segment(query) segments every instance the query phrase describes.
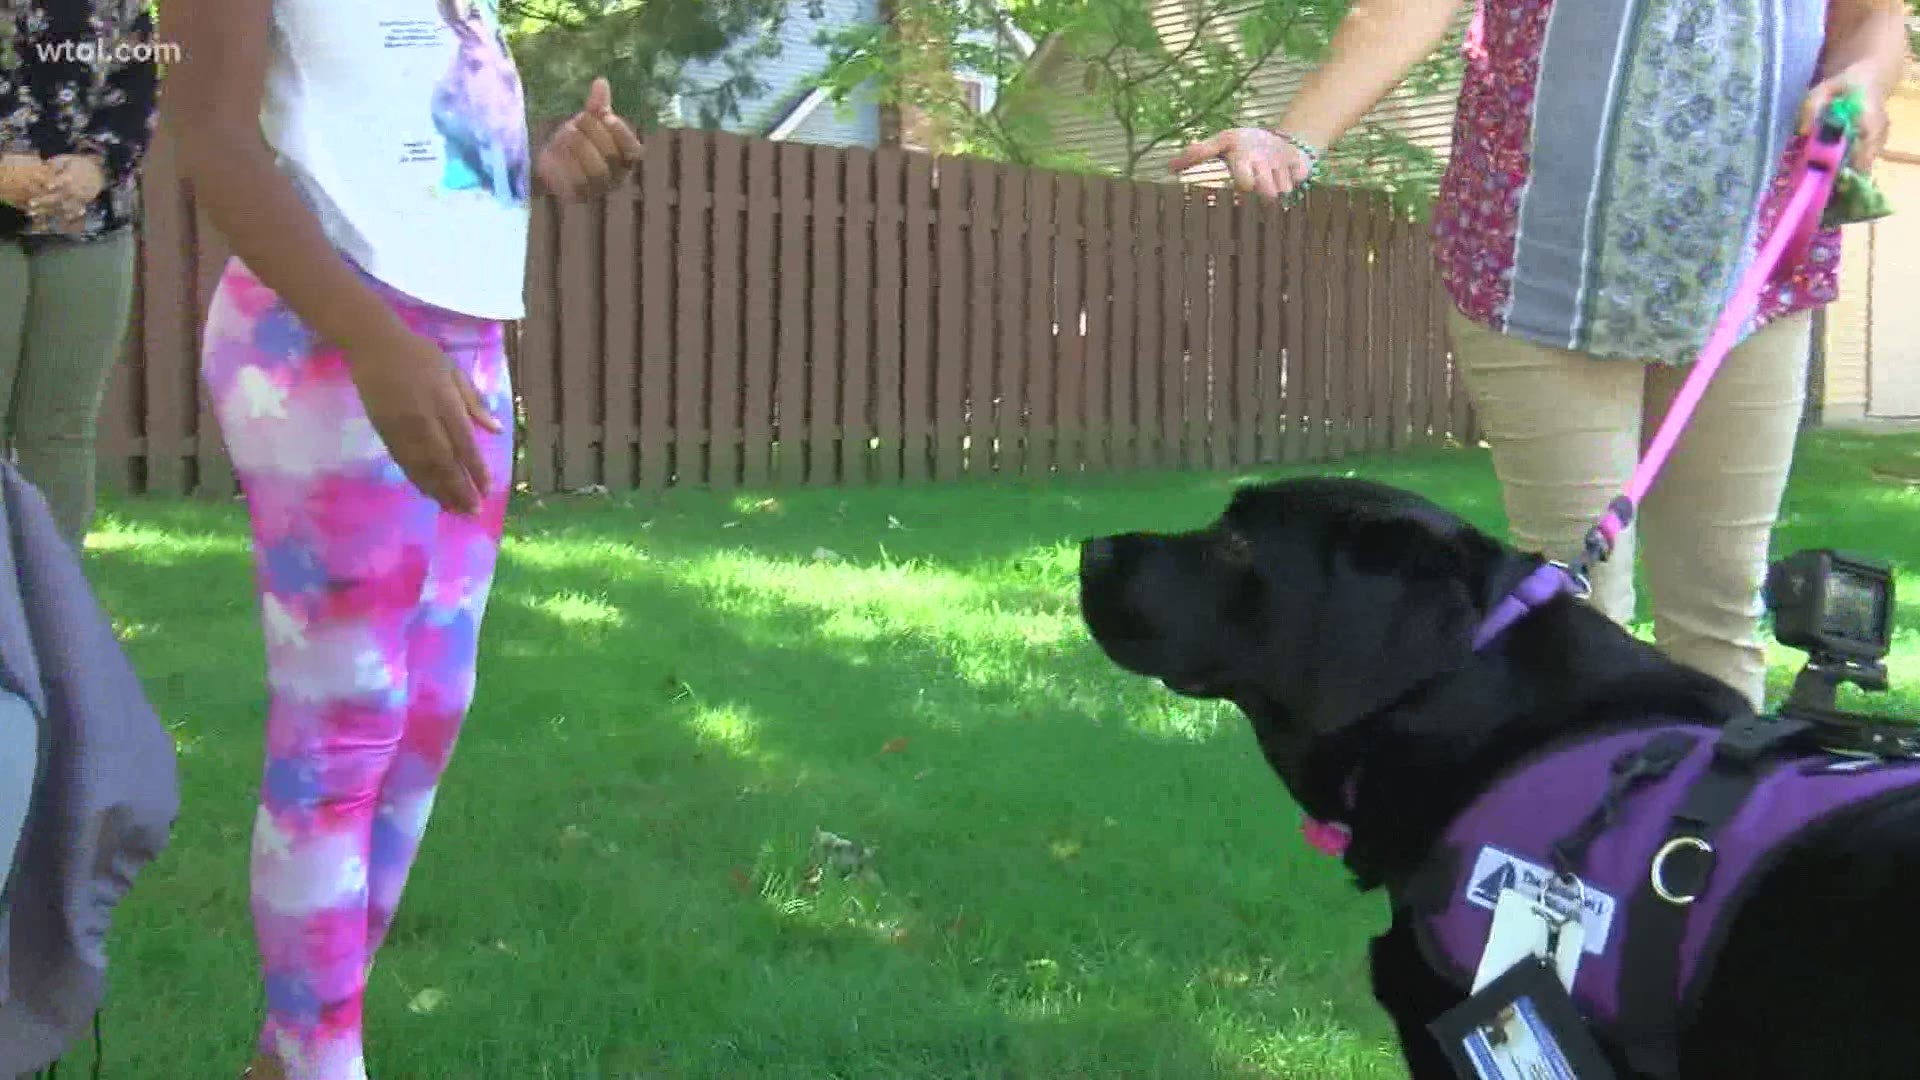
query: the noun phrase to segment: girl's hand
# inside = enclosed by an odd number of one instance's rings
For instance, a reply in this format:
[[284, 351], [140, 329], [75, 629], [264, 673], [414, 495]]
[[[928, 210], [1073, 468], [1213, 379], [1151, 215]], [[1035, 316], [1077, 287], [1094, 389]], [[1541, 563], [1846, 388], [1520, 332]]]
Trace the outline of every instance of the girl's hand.
[[540, 152], [535, 169], [545, 189], [564, 199], [580, 201], [602, 194], [623, 182], [637, 164], [643, 148], [631, 127], [612, 111], [610, 86], [604, 78], [597, 78], [592, 84], [586, 106], [557, 130]]
[[1828, 106], [1851, 92], [1858, 91], [1862, 106], [1855, 125], [1854, 141], [1850, 151], [1849, 164], [1857, 173], [1868, 174], [1887, 141], [1890, 124], [1886, 106], [1886, 94], [1873, 89], [1874, 83], [1864, 72], [1849, 68], [1817, 84], [1809, 93], [1804, 104], [1799, 130], [1802, 135], [1810, 135], [1815, 131]]
[[348, 362], [366, 414], [392, 456], [416, 488], [450, 512], [467, 514], [477, 513], [485, 494], [491, 490], [488, 472], [471, 429], [475, 423], [496, 434], [501, 425], [485, 408], [472, 384], [433, 341], [409, 331], [348, 352]]
[[1313, 161], [1295, 142], [1262, 128], [1244, 127], [1227, 130], [1191, 145], [1173, 159], [1168, 168], [1177, 175], [1210, 159], [1221, 159], [1226, 165], [1239, 192], [1253, 192], [1270, 199], [1277, 199], [1301, 188], [1313, 173]]

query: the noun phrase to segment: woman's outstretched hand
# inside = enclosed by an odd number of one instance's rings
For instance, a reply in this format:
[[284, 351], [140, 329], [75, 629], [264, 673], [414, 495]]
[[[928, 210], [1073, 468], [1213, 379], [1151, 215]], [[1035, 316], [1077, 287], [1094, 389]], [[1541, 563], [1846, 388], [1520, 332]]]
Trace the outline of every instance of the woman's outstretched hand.
[[1227, 166], [1237, 191], [1254, 193], [1269, 199], [1278, 199], [1299, 189], [1311, 175], [1313, 163], [1294, 143], [1273, 132], [1252, 126], [1223, 131], [1209, 138], [1192, 144], [1174, 158], [1168, 167], [1172, 173], [1180, 173], [1213, 159], [1219, 159]]

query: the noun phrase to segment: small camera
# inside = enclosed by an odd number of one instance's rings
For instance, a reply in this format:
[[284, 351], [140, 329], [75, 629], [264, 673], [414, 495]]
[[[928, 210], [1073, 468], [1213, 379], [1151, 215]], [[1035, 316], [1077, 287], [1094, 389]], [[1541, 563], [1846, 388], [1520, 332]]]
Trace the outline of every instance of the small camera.
[[1890, 652], [1894, 598], [1893, 576], [1887, 564], [1830, 550], [1813, 550], [1796, 553], [1771, 565], [1765, 587], [1765, 602], [1773, 618], [1775, 637], [1783, 644], [1808, 654], [1816, 662], [1877, 666]]

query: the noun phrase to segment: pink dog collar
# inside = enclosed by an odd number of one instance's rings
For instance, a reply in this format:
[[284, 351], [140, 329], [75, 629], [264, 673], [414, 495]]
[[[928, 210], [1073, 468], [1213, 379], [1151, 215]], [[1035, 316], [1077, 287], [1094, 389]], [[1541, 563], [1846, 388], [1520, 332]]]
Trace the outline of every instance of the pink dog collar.
[[1302, 821], [1302, 833], [1308, 844], [1323, 854], [1336, 858], [1344, 856], [1351, 840], [1350, 830], [1344, 825], [1307, 818]]

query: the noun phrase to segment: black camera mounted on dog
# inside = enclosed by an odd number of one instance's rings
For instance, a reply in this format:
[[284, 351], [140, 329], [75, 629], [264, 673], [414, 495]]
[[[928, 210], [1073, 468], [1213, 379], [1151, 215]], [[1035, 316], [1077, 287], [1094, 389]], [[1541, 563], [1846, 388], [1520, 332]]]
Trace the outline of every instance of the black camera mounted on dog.
[[1770, 565], [1763, 595], [1777, 641], [1807, 654], [1808, 659], [1779, 710], [1780, 717], [1807, 722], [1823, 743], [1834, 748], [1886, 757], [1920, 757], [1920, 727], [1841, 710], [1837, 704], [1838, 688], [1847, 683], [1869, 692], [1885, 692], [1889, 686], [1885, 660], [1891, 648], [1895, 582], [1889, 566], [1883, 562], [1828, 549], [1797, 552]]

